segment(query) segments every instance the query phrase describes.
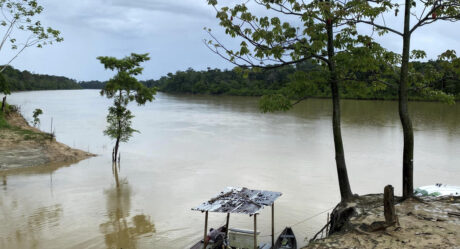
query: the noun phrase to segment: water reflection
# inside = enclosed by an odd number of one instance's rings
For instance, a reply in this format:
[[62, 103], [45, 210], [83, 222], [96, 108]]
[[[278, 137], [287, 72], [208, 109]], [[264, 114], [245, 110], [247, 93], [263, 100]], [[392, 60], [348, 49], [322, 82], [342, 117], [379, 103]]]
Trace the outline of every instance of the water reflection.
[[4, 175], [2, 177], [2, 185], [4, 190], [7, 190], [7, 177], [8, 176]]
[[[44, 232], [50, 228], [59, 226], [60, 220], [63, 214], [63, 210], [62, 205], [56, 203], [55, 205], [40, 207], [30, 212], [30, 215], [17, 218], [12, 222], [9, 217], [2, 217], [3, 220], [8, 223], [8, 227], [3, 222], [3, 228], [0, 228], [0, 232], [3, 236], [0, 237], [0, 248], [40, 248], [40, 243], [44, 236]], [[19, 210], [25, 214], [24, 210], [27, 210], [27, 206], [19, 202], [15, 199], [10, 201], [0, 202], [0, 206], [3, 211], [8, 210], [17, 210], [11, 212], [12, 216]]]
[[[6, 191], [0, 189], [0, 249], [37, 248], [41, 249], [68, 248], [156, 248], [167, 249], [184, 248], [200, 239], [203, 227], [202, 216], [188, 210], [226, 186], [242, 186], [284, 192], [276, 210], [276, 231], [332, 207], [340, 200], [336, 176], [331, 129], [331, 105], [329, 99], [308, 99], [287, 113], [261, 114], [257, 107], [258, 98], [243, 98], [227, 96], [178, 96], [159, 94], [156, 102], [141, 108], [133, 106], [133, 113], [136, 117], [134, 127], [142, 131], [142, 135], [136, 135], [123, 149], [123, 165], [112, 168], [113, 176], [110, 167], [111, 141], [100, 132], [106, 127], [105, 113], [110, 101], [100, 97], [97, 90], [25, 92], [12, 94], [10, 102], [23, 106], [24, 113], [30, 115], [37, 106], [54, 116], [58, 140], [81, 149], [91, 148], [101, 156], [86, 160], [69, 167], [40, 167], [11, 172], [4, 178]], [[343, 133], [351, 184], [354, 192], [362, 194], [382, 191], [385, 185], [392, 184], [398, 192], [401, 188], [402, 131], [397, 110], [397, 101], [363, 101], [343, 100]], [[459, 178], [458, 149], [460, 145], [460, 105], [449, 106], [437, 103], [411, 102], [410, 111], [413, 116], [415, 133], [416, 186], [430, 185], [437, 182], [455, 184]], [[60, 203], [64, 212], [57, 225], [45, 227], [38, 233], [29, 236], [19, 244], [15, 239], [15, 231], [27, 232], [28, 216], [34, 215], [37, 207], [51, 207]], [[324, 214], [295, 227], [297, 237], [312, 237], [324, 224], [326, 218]], [[260, 226], [262, 234], [270, 234], [270, 212], [263, 212]], [[247, 217], [234, 218], [239, 227], [252, 227]], [[220, 218], [210, 218], [210, 226], [217, 227]], [[42, 118], [42, 125], [48, 127], [50, 116]], [[153, 220], [157, 229], [154, 234]], [[17, 206], [11, 205], [15, 199]]]
[[[185, 108], [192, 110], [196, 108], [202, 112], [211, 115], [217, 112], [231, 115], [236, 112], [241, 115], [249, 115], [248, 118], [252, 118], [255, 114], [260, 119], [269, 117], [275, 119], [280, 117], [284, 119], [294, 117], [309, 120], [315, 120], [323, 118], [329, 119], [332, 114], [332, 107], [331, 102], [327, 99], [317, 99], [313, 98], [302, 102], [286, 113], [279, 112], [274, 115], [265, 114], [261, 114], [258, 108], [258, 98], [253, 98], [234, 96], [222, 96], [216, 97], [204, 96], [163, 94], [160, 96], [174, 103], [167, 107], [174, 110], [181, 110]], [[400, 127], [400, 123], [397, 109], [398, 105], [397, 101], [357, 100], [342, 100], [342, 120], [344, 126], [367, 127], [376, 127], [389, 126]], [[424, 102], [410, 102], [409, 110], [413, 119], [415, 130], [442, 130], [446, 131], [451, 135], [458, 134], [458, 127], [460, 123], [460, 109], [458, 105], [450, 105], [442, 103]]]
[[149, 217], [143, 214], [136, 215], [130, 218], [132, 189], [127, 179], [128, 178], [119, 178], [120, 164], [114, 163], [112, 166], [112, 171], [115, 182], [114, 186], [104, 191], [106, 198], [106, 205], [108, 221], [99, 225], [100, 232], [104, 234], [104, 238], [107, 248], [121, 248], [125, 249], [130, 248], [137, 248], [137, 240], [142, 236], [149, 236], [155, 233], [155, 228]]
[[44, 165], [29, 167], [23, 167], [10, 169], [2, 171], [0, 169], [0, 175], [5, 177], [8, 175], [35, 175], [48, 174], [52, 174], [58, 170], [62, 168], [70, 167], [75, 164], [79, 162], [72, 162], [49, 163]]

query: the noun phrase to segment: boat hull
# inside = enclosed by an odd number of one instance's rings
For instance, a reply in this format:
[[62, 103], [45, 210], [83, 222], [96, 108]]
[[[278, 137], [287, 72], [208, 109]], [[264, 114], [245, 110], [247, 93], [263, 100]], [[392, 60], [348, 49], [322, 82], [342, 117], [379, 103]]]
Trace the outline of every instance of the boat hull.
[[294, 234], [291, 228], [290, 227], [286, 227], [280, 235], [276, 241], [273, 249], [297, 249], [297, 242]]

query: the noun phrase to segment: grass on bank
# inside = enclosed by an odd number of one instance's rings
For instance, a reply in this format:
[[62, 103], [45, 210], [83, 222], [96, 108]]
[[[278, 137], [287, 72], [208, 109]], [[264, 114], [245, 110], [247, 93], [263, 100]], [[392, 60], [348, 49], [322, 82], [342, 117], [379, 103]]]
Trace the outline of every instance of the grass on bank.
[[20, 114], [19, 108], [7, 104], [5, 107], [5, 112], [0, 111], [0, 130], [6, 130], [14, 133], [18, 136], [24, 140], [33, 140], [41, 142], [45, 140], [51, 140], [54, 138], [54, 134], [42, 132], [38, 132], [10, 125], [7, 120], [6, 116], [11, 114], [16, 113]]
[[[4, 114], [1, 110], [0, 113], [0, 129], [6, 129], [11, 127], [6, 120], [5, 116], [5, 112]], [[7, 111], [8, 109], [8, 105], [6, 109]]]

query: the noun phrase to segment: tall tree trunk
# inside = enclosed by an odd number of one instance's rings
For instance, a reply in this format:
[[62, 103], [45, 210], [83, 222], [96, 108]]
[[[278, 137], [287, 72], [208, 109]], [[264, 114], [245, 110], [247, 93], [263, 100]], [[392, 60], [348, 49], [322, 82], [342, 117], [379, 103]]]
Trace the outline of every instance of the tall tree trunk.
[[114, 148], [114, 152], [112, 160], [113, 160], [113, 163], [116, 163], [116, 161], [118, 153], [120, 138], [121, 137], [117, 137], [116, 143]]
[[119, 102], [115, 101], [115, 105], [117, 106], [117, 116], [118, 122], [117, 133], [116, 143], [114, 149], [113, 157], [112, 159], [113, 163], [116, 163], [118, 155], [119, 144], [122, 134], [121, 135], [122, 131], [121, 123], [122, 115], [123, 115], [121, 112], [122, 96], [122, 92], [123, 91], [119, 90], [119, 97], [118, 101]]
[[410, 43], [411, 38], [410, 27], [410, 18], [411, 0], [405, 0], [405, 18], [404, 23], [403, 48], [401, 70], [399, 89], [399, 114], [403, 130], [404, 139], [403, 160], [403, 198], [408, 198], [413, 196], [413, 162], [414, 140], [412, 122], [409, 115], [408, 108], [408, 94], [407, 90], [408, 86], [408, 75], [409, 65]]
[[340, 100], [337, 76], [335, 63], [334, 58], [335, 55], [333, 42], [334, 42], [333, 26], [331, 19], [328, 19], [326, 27], [327, 28], [328, 42], [327, 48], [328, 52], [329, 63], [330, 77], [329, 81], [331, 89], [332, 94], [333, 108], [333, 117], [332, 121], [335, 151], [335, 155], [338, 178], [342, 202], [346, 202], [352, 198], [352, 193], [351, 188], [349, 182], [345, 159], [342, 137], [341, 132], [341, 119]]
[[2, 112], [5, 112], [6, 100], [7, 96], [6, 98], [6, 94], [3, 98], [2, 103], [2, 107], [1, 108]]

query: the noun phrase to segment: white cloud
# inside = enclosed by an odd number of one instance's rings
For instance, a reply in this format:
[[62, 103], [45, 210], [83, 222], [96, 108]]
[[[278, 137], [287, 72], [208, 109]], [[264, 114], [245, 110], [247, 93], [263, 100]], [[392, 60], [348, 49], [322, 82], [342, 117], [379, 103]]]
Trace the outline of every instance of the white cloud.
[[[44, 25], [53, 27], [62, 31], [65, 41], [60, 44], [47, 47], [43, 49], [29, 49], [15, 61], [14, 66], [36, 72], [57, 75], [62, 75], [81, 80], [99, 79], [104, 80], [110, 76], [111, 72], [105, 72], [103, 68], [95, 58], [101, 55], [110, 55], [121, 57], [133, 52], [151, 52], [151, 61], [145, 64], [145, 70], [142, 78], [157, 78], [168, 73], [186, 69], [190, 67], [200, 70], [209, 67], [230, 68], [234, 66], [207, 50], [201, 39], [208, 38], [207, 34], [203, 31], [203, 27], [210, 27], [220, 40], [231, 46], [240, 44], [234, 39], [230, 39], [218, 25], [214, 9], [203, 0], [80, 0], [76, 1], [64, 0], [42, 0], [45, 10], [40, 18]], [[460, 24], [442, 22], [424, 27], [413, 34], [412, 47], [425, 49], [430, 57], [434, 58], [441, 52], [447, 49], [457, 49], [460, 53], [460, 32], [455, 32]], [[386, 48], [399, 52], [402, 47], [402, 41], [400, 37], [394, 36], [385, 36], [377, 38]], [[385, 21], [389, 24], [401, 27], [400, 20], [390, 16]], [[257, 14], [264, 14], [264, 10], [256, 9]], [[235, 0], [226, 2], [235, 3]]]

